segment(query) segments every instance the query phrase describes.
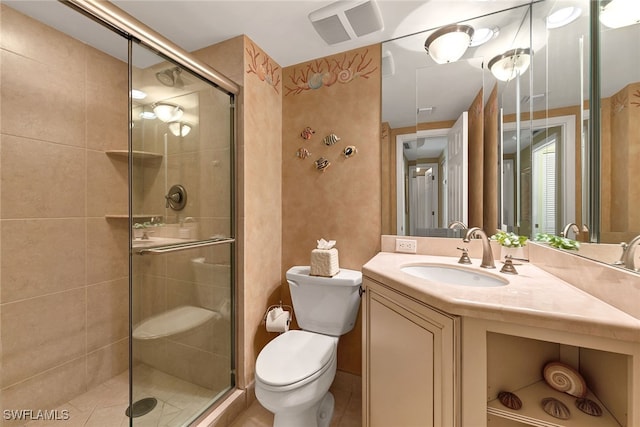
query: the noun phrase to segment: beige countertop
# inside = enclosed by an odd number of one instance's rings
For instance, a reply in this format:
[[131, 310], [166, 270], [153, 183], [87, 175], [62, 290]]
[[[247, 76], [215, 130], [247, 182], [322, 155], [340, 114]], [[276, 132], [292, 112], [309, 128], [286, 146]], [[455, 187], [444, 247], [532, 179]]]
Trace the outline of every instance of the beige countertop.
[[[386, 285], [404, 294], [440, 310], [455, 315], [541, 327], [568, 332], [592, 335], [633, 342], [640, 342], [640, 320], [614, 307], [531, 264], [516, 265], [519, 275], [500, 274], [501, 263], [496, 261], [496, 270], [483, 269], [479, 267], [480, 259], [472, 258], [473, 265], [461, 265], [457, 263], [457, 257], [381, 252], [364, 265], [362, 270], [364, 276]], [[403, 265], [429, 263], [474, 270], [510, 281], [507, 285], [494, 287], [475, 287], [440, 283], [413, 276], [400, 270]]]

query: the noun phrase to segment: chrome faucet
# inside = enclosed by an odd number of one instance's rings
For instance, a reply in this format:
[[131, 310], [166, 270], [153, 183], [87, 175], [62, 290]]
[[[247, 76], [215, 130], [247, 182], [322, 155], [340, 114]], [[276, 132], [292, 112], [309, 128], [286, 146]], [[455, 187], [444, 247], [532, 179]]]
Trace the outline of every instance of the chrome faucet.
[[561, 237], [568, 238], [569, 229], [574, 231], [574, 237], [578, 238], [577, 237], [580, 232], [580, 230], [576, 223], [568, 223], [564, 228], [562, 232], [561, 233]]
[[448, 226], [448, 228], [453, 229], [457, 226], [460, 226], [461, 229], [466, 229], [468, 228], [465, 223], [455, 220], [457, 221], [452, 221]]
[[635, 262], [634, 258], [635, 252], [635, 247], [639, 244], [640, 240], [640, 235], [638, 235], [628, 243], [626, 247], [623, 246], [623, 253], [621, 259], [621, 264], [626, 268], [633, 270], [635, 270]]
[[480, 267], [490, 269], [494, 269], [495, 267], [494, 259], [491, 248], [489, 239], [486, 234], [481, 228], [477, 227], [473, 227], [468, 229], [464, 238], [462, 242], [469, 243], [471, 238], [475, 236], [479, 236], [482, 240], [483, 253], [482, 260]]

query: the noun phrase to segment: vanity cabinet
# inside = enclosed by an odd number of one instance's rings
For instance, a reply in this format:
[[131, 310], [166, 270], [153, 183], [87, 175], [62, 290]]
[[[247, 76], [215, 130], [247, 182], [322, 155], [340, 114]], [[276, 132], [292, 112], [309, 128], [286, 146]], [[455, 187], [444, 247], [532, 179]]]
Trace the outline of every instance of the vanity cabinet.
[[460, 400], [457, 396], [459, 391], [459, 317], [449, 315], [364, 276], [363, 283], [365, 291], [363, 301], [363, 426], [368, 427], [429, 427], [450, 426], [454, 427], [459, 425]]

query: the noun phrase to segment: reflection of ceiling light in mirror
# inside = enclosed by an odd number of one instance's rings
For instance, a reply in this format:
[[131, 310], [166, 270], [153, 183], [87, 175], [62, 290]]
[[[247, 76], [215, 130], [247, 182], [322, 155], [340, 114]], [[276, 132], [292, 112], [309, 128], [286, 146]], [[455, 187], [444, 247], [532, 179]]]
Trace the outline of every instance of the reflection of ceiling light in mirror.
[[177, 121], [182, 117], [183, 113], [182, 107], [174, 104], [166, 103], [157, 103], [152, 106], [153, 111], [158, 119], [164, 122], [168, 122]]
[[475, 30], [469, 47], [476, 47], [481, 45], [497, 37], [500, 31], [498, 27], [493, 27], [489, 28], [485, 27], [481, 28]]
[[132, 99], [140, 100], [146, 98], [147, 94], [144, 92], [140, 90], [134, 89], [132, 89], [130, 95]]
[[144, 119], [151, 120], [156, 118], [156, 115], [152, 112], [148, 111], [144, 111], [140, 113], [140, 118]]
[[618, 28], [635, 24], [640, 23], [640, 2], [637, 0], [612, 0], [602, 8], [599, 17], [602, 24], [610, 28]]
[[474, 34], [473, 27], [466, 25], [451, 25], [439, 29], [430, 35], [425, 42], [425, 49], [434, 61], [439, 64], [454, 62], [461, 58], [466, 51]]
[[180, 136], [184, 137], [188, 135], [190, 133], [191, 129], [191, 125], [185, 122], [180, 122], [176, 121], [174, 122], [170, 122], [168, 125], [169, 129], [174, 136]]
[[554, 12], [547, 16], [546, 21], [546, 25], [548, 29], [559, 28], [568, 24], [574, 21], [580, 16], [582, 11], [579, 7], [570, 6], [568, 7], [562, 8]]
[[509, 81], [518, 75], [522, 75], [529, 67], [531, 60], [532, 51], [528, 48], [516, 48], [508, 51], [491, 59], [488, 64], [488, 67], [496, 79], [503, 81]]

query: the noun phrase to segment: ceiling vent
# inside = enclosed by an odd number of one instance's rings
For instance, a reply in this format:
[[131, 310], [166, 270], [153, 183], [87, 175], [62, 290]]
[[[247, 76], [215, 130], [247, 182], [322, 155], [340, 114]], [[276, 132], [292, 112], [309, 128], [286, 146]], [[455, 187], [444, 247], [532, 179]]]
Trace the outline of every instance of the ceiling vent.
[[309, 19], [320, 36], [330, 45], [348, 41], [383, 29], [384, 27], [380, 11], [374, 0], [368, 0], [364, 1], [339, 1], [312, 12], [308, 15]]

